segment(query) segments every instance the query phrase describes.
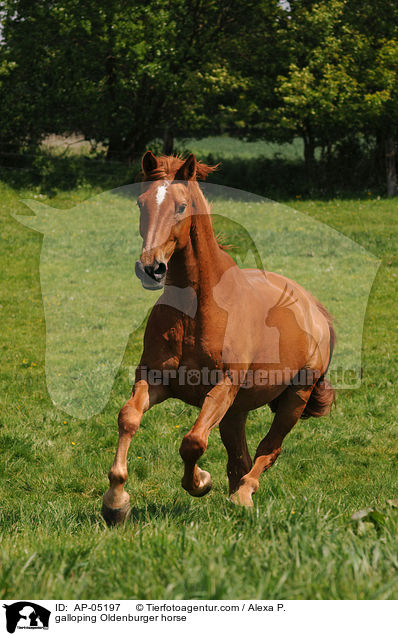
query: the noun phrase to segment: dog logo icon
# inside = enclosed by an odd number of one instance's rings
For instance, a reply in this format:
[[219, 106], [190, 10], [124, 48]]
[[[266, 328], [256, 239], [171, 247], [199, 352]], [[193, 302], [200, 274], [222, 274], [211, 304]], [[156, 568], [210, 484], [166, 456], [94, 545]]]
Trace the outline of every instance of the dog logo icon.
[[16, 629], [48, 629], [49, 621], [51, 612], [47, 609], [37, 604], [30, 601], [20, 601], [9, 605], [5, 604], [3, 606], [6, 611], [6, 626], [8, 633], [13, 634]]

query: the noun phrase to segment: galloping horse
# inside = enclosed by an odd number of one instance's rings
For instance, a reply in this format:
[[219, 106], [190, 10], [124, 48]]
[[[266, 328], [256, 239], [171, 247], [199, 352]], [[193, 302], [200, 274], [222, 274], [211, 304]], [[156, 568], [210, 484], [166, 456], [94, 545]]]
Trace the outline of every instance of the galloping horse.
[[[334, 390], [324, 377], [333, 352], [334, 332], [328, 312], [313, 296], [296, 283], [280, 275], [256, 269], [240, 269], [230, 255], [218, 243], [213, 231], [209, 206], [196, 179], [204, 179], [214, 168], [197, 161], [192, 153], [185, 161], [177, 157], [156, 157], [148, 151], [142, 161], [144, 178], [143, 191], [138, 200], [140, 211], [140, 231], [143, 241], [141, 257], [136, 264], [136, 273], [145, 289], [165, 289], [150, 315], [144, 337], [144, 348], [131, 397], [118, 413], [119, 441], [114, 461], [109, 473], [110, 488], [104, 495], [102, 513], [108, 523], [122, 522], [129, 514], [129, 496], [124, 488], [127, 478], [127, 455], [129, 446], [144, 413], [156, 404], [173, 397], [201, 408], [197, 419], [182, 441], [179, 451], [184, 463], [182, 486], [192, 496], [201, 497], [211, 489], [211, 475], [196, 465], [207, 447], [210, 431], [218, 425], [228, 456], [227, 471], [231, 500], [238, 505], [252, 506], [252, 496], [258, 489], [260, 475], [272, 466], [280, 453], [283, 439], [300, 418], [327, 415], [334, 399]], [[252, 463], [246, 442], [245, 425], [248, 412], [268, 403], [275, 414], [269, 431], [259, 445]], [[151, 381], [151, 372], [157, 375], [165, 381]], [[187, 373], [194, 374], [195, 382], [186, 382]]]

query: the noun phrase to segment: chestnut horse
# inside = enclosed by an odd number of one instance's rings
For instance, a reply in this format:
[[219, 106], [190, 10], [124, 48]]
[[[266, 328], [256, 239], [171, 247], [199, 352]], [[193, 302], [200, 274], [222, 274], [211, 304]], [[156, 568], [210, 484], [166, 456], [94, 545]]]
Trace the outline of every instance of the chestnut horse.
[[[252, 506], [252, 496], [258, 489], [260, 475], [272, 466], [280, 453], [283, 439], [300, 418], [327, 415], [334, 399], [334, 390], [324, 377], [333, 351], [334, 333], [329, 314], [319, 302], [298, 284], [280, 275], [256, 269], [240, 269], [232, 258], [218, 243], [213, 231], [209, 207], [196, 179], [205, 178], [214, 168], [197, 161], [192, 153], [185, 161], [177, 157], [157, 157], [147, 151], [142, 162], [144, 176], [143, 193], [139, 196], [140, 228], [143, 244], [140, 260], [136, 264], [136, 273], [145, 289], [165, 289], [163, 294], [151, 311], [144, 336], [144, 349], [131, 396], [118, 415], [119, 441], [114, 461], [109, 473], [110, 488], [104, 495], [102, 513], [109, 524], [123, 521], [129, 513], [129, 496], [124, 489], [127, 478], [127, 455], [129, 446], [144, 413], [156, 404], [173, 397], [200, 408], [198, 418], [181, 442], [180, 453], [184, 463], [182, 486], [192, 496], [201, 497], [211, 489], [211, 475], [196, 465], [207, 447], [210, 431], [218, 425], [228, 456], [227, 471], [231, 500], [237, 504]], [[269, 431], [259, 445], [252, 463], [246, 442], [245, 425], [248, 412], [268, 403], [275, 414]], [[187, 382], [187, 373], [192, 373], [195, 381]]]

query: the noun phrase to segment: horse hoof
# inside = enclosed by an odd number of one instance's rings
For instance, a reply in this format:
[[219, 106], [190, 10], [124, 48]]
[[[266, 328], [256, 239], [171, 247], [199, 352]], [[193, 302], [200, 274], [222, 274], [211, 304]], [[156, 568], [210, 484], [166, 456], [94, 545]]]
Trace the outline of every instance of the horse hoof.
[[131, 510], [129, 502], [130, 498], [129, 494], [125, 491], [116, 498], [111, 489], [104, 494], [101, 513], [106, 522], [110, 526], [119, 525], [126, 521], [129, 515]]
[[241, 481], [237, 489], [231, 496], [231, 501], [236, 505], [246, 507], [253, 507], [252, 495], [257, 491], [258, 486], [258, 482], [252, 479], [247, 479]]
[[202, 497], [209, 493], [212, 487], [212, 485], [211, 483], [205, 487], [202, 491], [194, 491], [190, 492], [191, 495], [195, 497]]
[[253, 508], [253, 502], [251, 496], [251, 491], [244, 491], [241, 488], [240, 491], [237, 491], [231, 495], [230, 500], [235, 505], [244, 507], [249, 508]]
[[200, 469], [200, 484], [197, 488], [191, 489], [187, 489], [187, 491], [191, 496], [196, 497], [202, 497], [206, 495], [211, 490], [212, 486], [211, 475], [206, 471]]
[[105, 503], [103, 503], [101, 513], [108, 526], [112, 526], [119, 525], [125, 522], [129, 516], [131, 509], [129, 503], [125, 504], [122, 508], [112, 508], [108, 507]]

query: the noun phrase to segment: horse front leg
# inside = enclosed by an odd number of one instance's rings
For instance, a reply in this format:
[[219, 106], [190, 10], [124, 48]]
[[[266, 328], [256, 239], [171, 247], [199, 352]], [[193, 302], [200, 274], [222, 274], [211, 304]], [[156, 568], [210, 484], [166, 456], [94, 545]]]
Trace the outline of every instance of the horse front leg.
[[220, 422], [232, 404], [236, 396], [239, 386], [234, 385], [229, 377], [225, 376], [207, 395], [205, 399], [199, 415], [194, 425], [188, 433], [184, 436], [180, 448], [180, 454], [184, 462], [184, 474], [181, 482], [184, 489], [191, 495], [196, 497], [200, 497], [208, 493], [212, 486], [210, 474], [206, 471], [200, 469], [196, 464], [207, 448], [210, 431]]
[[156, 403], [165, 399], [164, 390], [161, 386], [150, 386], [146, 380], [140, 379], [135, 384], [130, 398], [119, 412], [118, 421], [119, 437], [118, 444], [114, 460], [108, 475], [110, 485], [109, 490], [103, 495], [102, 515], [109, 526], [124, 522], [130, 511], [129, 501], [131, 496], [123, 489], [128, 478], [127, 465], [127, 454], [132, 439], [139, 427], [143, 414]]

